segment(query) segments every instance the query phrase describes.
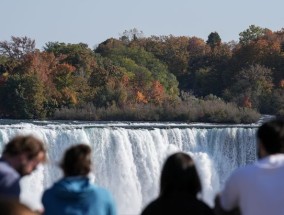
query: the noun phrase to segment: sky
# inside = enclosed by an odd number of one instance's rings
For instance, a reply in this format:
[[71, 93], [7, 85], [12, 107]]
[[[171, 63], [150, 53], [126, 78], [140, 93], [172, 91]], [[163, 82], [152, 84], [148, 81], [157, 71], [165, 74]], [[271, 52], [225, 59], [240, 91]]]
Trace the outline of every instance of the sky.
[[0, 0], [1, 11], [0, 14], [0, 41], [10, 40], [11, 36], [21, 37], [26, 36], [36, 41], [36, 47], [42, 49], [47, 42], [82, 43], [88, 44], [90, 48], [94, 48], [100, 43], [111, 37], [115, 38], [119, 38], [125, 30], [129, 30], [135, 28], [143, 32], [146, 37], [153, 35], [157, 36], [166, 35], [197, 37], [207, 40], [208, 36], [211, 32], [218, 32], [223, 42], [228, 42], [233, 40], [238, 41], [239, 37], [239, 33], [245, 30], [251, 25], [255, 25], [275, 31], [281, 30], [284, 26], [283, 0], [180, 0]]

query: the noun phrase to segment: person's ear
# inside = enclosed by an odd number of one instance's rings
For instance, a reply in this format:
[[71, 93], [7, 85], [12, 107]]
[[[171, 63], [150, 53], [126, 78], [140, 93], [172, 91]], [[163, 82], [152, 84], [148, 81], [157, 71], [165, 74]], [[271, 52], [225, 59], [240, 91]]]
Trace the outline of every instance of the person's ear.
[[26, 153], [22, 153], [17, 156], [17, 157], [19, 161], [20, 162], [24, 164], [25, 163], [28, 161], [28, 157]]

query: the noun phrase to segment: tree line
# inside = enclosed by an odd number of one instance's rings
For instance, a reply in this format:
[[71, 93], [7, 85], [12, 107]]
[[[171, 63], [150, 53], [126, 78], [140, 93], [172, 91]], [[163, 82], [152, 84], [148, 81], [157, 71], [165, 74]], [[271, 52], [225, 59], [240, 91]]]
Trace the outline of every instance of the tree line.
[[275, 32], [252, 24], [249, 28], [240, 33], [239, 42], [222, 42], [221, 38], [217, 32], [211, 32], [205, 42], [202, 38], [183, 36], [156, 36], [144, 37], [143, 32], [136, 29], [127, 30], [118, 38], [109, 38], [92, 50], [86, 43], [73, 44], [60, 42], [47, 42], [41, 51], [35, 48], [35, 41], [26, 37], [16, 37], [12, 36], [10, 41], [0, 41], [0, 118], [45, 119], [117, 120], [180, 121], [237, 122], [249, 123], [258, 119], [261, 114], [284, 115], [284, 29]]

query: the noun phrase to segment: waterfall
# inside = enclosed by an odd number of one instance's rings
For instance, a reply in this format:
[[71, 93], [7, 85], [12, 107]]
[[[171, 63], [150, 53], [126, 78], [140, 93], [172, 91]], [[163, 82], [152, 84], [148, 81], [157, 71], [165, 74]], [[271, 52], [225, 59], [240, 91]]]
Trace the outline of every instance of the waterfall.
[[203, 188], [201, 198], [212, 207], [214, 197], [220, 190], [228, 177], [234, 169], [252, 162], [256, 159], [255, 138], [256, 126], [225, 126], [206, 125], [166, 124], [111, 124], [107, 123], [93, 124], [84, 124], [76, 123], [70, 124], [58, 123], [20, 123], [16, 122], [11, 124], [2, 122], [0, 126], [0, 154], [4, 145], [11, 138], [18, 134], [33, 134], [45, 142], [48, 153], [48, 162], [40, 167], [29, 176], [23, 178], [21, 182], [22, 191], [21, 200], [36, 210], [42, 207], [40, 200], [43, 191], [62, 176], [58, 165], [66, 148], [73, 144], [84, 143], [89, 144], [93, 151], [93, 167], [92, 176], [97, 184], [110, 190], [114, 197], [120, 214], [139, 214], [145, 205], [158, 196], [159, 188], [159, 179], [162, 166], [166, 158], [171, 154], [178, 151], [182, 151], [191, 155], [196, 162]]

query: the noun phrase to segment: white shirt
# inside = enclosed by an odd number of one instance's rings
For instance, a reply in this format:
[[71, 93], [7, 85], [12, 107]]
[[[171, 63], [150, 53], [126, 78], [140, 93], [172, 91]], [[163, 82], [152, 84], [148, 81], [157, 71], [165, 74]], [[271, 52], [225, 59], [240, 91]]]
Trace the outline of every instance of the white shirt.
[[277, 154], [275, 155], [271, 155], [260, 160], [253, 164], [237, 169], [228, 180], [223, 191], [220, 195], [220, 202], [223, 209], [230, 210], [236, 207], [239, 207], [242, 215], [284, 215], [284, 154]]

